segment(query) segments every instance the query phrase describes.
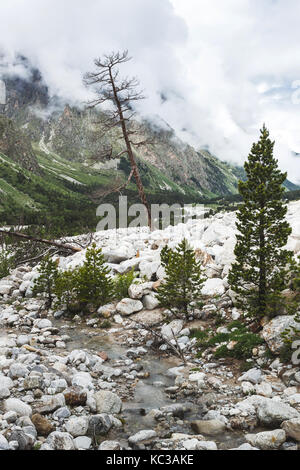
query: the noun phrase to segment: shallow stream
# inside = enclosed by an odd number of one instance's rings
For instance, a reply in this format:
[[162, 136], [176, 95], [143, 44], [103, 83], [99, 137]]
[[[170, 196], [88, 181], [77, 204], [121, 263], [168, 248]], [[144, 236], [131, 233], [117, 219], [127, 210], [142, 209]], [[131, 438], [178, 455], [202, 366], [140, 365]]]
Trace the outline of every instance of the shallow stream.
[[[145, 415], [152, 409], [158, 409], [178, 402], [169, 398], [165, 392], [165, 388], [174, 385], [174, 379], [167, 376], [167, 370], [173, 367], [177, 367], [181, 364], [179, 359], [175, 357], [161, 358], [154, 352], [149, 351], [146, 356], [141, 357], [140, 363], [143, 367], [143, 370], [150, 373], [149, 378], [145, 379], [140, 379], [134, 390], [134, 398], [124, 402], [122, 414], [124, 416], [125, 424], [122, 436], [124, 439], [138, 431], [145, 429], [153, 429], [157, 423]], [[112, 362], [119, 360], [124, 360], [126, 352], [130, 347], [118, 344], [118, 339], [116, 335], [109, 335], [103, 330], [90, 331], [93, 336], [88, 335], [85, 329], [73, 328], [67, 328], [66, 332], [71, 338], [67, 345], [67, 350], [82, 349], [86, 349], [95, 353], [102, 351], [106, 352]], [[241, 431], [235, 432], [227, 432], [209, 439], [216, 441], [220, 449], [227, 449], [237, 447], [246, 442]], [[201, 406], [190, 403], [187, 398], [186, 402], [182, 399], [180, 403], [187, 404], [187, 401], [191, 406], [191, 411], [185, 413], [184, 417], [184, 421], [191, 421], [204, 418], [201, 412]], [[190, 426], [182, 422], [182, 425], [177, 425], [171, 432], [191, 434], [192, 432]], [[120, 441], [120, 430], [115, 432], [115, 438]], [[157, 382], [161, 382], [161, 386], [157, 386]], [[108, 361], [108, 365], [112, 365]]]

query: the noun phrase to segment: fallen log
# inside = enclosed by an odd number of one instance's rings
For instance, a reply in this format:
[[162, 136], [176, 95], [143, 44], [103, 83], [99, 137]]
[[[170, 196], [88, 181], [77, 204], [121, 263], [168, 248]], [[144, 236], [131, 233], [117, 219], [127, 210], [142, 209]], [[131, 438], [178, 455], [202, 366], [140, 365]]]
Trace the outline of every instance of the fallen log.
[[68, 244], [64, 244], [51, 240], [44, 239], [40, 238], [36, 238], [32, 236], [27, 235], [17, 232], [13, 232], [4, 230], [0, 230], [0, 233], [5, 235], [14, 237], [35, 242], [46, 244], [52, 246], [62, 249], [69, 250], [73, 252], [78, 252], [82, 251], [82, 248], [73, 246]]

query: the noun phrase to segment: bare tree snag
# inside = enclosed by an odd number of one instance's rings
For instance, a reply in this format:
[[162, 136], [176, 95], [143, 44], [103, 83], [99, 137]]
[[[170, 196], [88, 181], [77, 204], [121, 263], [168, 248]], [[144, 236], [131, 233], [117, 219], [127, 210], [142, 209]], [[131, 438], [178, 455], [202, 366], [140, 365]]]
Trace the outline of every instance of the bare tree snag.
[[[121, 129], [126, 149], [120, 153], [127, 153], [142, 204], [146, 207], [148, 218], [148, 224], [151, 229], [151, 209], [146, 197], [144, 189], [132, 147], [141, 147], [150, 141], [136, 142], [133, 139], [137, 132], [128, 127], [135, 114], [132, 108], [132, 102], [144, 99], [140, 91], [137, 90], [139, 83], [136, 78], [127, 78], [123, 79], [119, 78], [119, 73], [118, 66], [131, 60], [127, 50], [122, 53], [118, 52], [114, 52], [109, 55], [105, 55], [102, 59], [95, 59], [96, 71], [86, 74], [85, 79], [86, 86], [94, 86], [97, 97], [89, 103], [89, 108], [94, 108], [108, 101], [112, 106], [112, 110], [106, 112], [106, 117], [102, 125], [105, 131], [109, 131], [113, 128], [117, 127]], [[110, 154], [112, 156], [112, 148]]]
[[10, 236], [17, 238], [23, 239], [45, 244], [66, 250], [69, 250], [73, 252], [78, 252], [82, 251], [82, 248], [76, 247], [73, 246], [68, 244], [64, 244], [50, 240], [45, 239], [37, 238], [17, 232], [13, 232], [4, 230], [0, 230], [0, 233], [5, 235]]
[[172, 351], [182, 360], [185, 365], [187, 364], [187, 361], [185, 357], [184, 351], [181, 349], [177, 339], [174, 333], [173, 329], [171, 329], [172, 334], [175, 344], [174, 346], [171, 341], [170, 341], [152, 327], [143, 323], [141, 323], [135, 320], [131, 319], [132, 322], [141, 328], [144, 329], [150, 333], [153, 337], [157, 339], [163, 343], [167, 344]]

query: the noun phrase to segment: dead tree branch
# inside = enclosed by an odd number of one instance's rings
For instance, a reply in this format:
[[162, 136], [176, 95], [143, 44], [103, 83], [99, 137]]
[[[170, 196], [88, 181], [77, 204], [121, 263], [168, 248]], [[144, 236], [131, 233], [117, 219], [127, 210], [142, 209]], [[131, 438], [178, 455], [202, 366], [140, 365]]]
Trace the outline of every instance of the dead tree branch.
[[36, 238], [32, 236], [26, 235], [22, 233], [17, 232], [13, 232], [4, 230], [0, 230], [0, 233], [9, 236], [25, 240], [28, 240], [53, 246], [61, 249], [73, 251], [71, 252], [77, 252], [82, 251], [82, 249], [68, 244], [64, 244], [51, 240], [44, 239], [40, 238]]
[[35, 257], [25, 260], [23, 260], [17, 263], [17, 267], [25, 264], [30, 263], [41, 260], [42, 259], [51, 252], [52, 257], [53, 256], [59, 253], [59, 250], [52, 252], [53, 248], [49, 248], [49, 249]]
[[131, 180], [134, 174], [133, 170], [132, 170], [126, 182], [120, 186], [116, 187], [105, 192], [101, 195], [102, 199], [103, 199], [108, 195], [114, 193], [119, 192], [119, 193], [127, 187]]
[[149, 326], [136, 321], [132, 319], [131, 320], [131, 321], [143, 329], [147, 331], [161, 342], [164, 342], [175, 354], [175, 355], [179, 356], [182, 361], [186, 365], [187, 362], [183, 351], [180, 347], [176, 338], [173, 330], [171, 330], [176, 343], [176, 347], [167, 339], [160, 333], [156, 331], [152, 328]]

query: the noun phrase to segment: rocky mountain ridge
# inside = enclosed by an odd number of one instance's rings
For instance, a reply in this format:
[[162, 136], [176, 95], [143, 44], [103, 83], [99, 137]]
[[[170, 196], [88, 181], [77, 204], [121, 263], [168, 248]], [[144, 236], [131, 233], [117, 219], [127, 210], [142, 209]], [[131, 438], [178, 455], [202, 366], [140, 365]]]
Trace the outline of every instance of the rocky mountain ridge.
[[[50, 97], [47, 87], [39, 71], [33, 68], [24, 57], [17, 58], [27, 72], [27, 77], [13, 76], [7, 76], [3, 72], [3, 79], [6, 85], [7, 97], [7, 105], [0, 110], [6, 116], [14, 120], [16, 125], [25, 133], [32, 142], [40, 144], [42, 148], [58, 154], [64, 159], [89, 163], [94, 160], [101, 164], [108, 164], [102, 151], [108, 144], [112, 144], [114, 151], [112, 157], [118, 152], [121, 144], [118, 133], [114, 132], [103, 139], [99, 139], [103, 114], [82, 110], [63, 104], [63, 100], [58, 97]], [[228, 194], [236, 192], [237, 178], [234, 168], [222, 163], [205, 151], [197, 151], [179, 140], [172, 129], [164, 124], [163, 128], [159, 122], [144, 122], [134, 124], [140, 129], [141, 135], [146, 135], [157, 143], [153, 146], [147, 146], [137, 153], [137, 157], [154, 166], [173, 181], [181, 186], [183, 192], [185, 186], [190, 186], [201, 194]], [[117, 161], [114, 168], [118, 167]]]

